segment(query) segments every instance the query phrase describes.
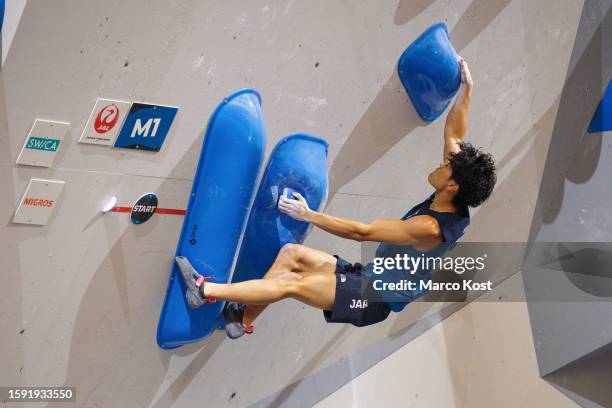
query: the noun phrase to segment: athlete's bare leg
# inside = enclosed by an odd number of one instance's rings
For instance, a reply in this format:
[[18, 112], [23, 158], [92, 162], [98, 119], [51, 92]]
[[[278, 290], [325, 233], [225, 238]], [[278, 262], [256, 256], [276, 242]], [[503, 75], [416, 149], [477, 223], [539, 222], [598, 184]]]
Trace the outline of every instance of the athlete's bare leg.
[[[329, 274], [333, 278], [333, 287], [335, 292], [335, 277], [334, 275], [337, 261], [335, 257], [325, 252], [302, 245], [294, 244], [287, 244], [281, 248], [273, 264], [263, 278], [268, 280], [272, 279], [279, 280], [293, 280], [300, 279], [300, 275], [308, 272]], [[256, 318], [267, 306], [267, 304], [258, 304], [246, 302], [242, 302], [250, 305], [245, 308], [243, 322], [246, 326], [251, 325]]]
[[[334, 305], [336, 280], [335, 273], [337, 259], [327, 253], [299, 245], [289, 244], [282, 248], [272, 266], [263, 278], [237, 283], [224, 284], [209, 282], [193, 267], [185, 257], [177, 256], [176, 261], [187, 288], [186, 297], [190, 307], [199, 307], [207, 301], [201, 296], [228, 301], [224, 310], [224, 315], [228, 337], [239, 338], [268, 304], [290, 297], [312, 306], [329, 311]], [[248, 308], [241, 308], [240, 304], [250, 304]]]
[[331, 310], [334, 305], [336, 280], [335, 275], [325, 272], [285, 272], [288, 276], [284, 279], [263, 279], [253, 280], [232, 284], [218, 284], [207, 282], [204, 287], [204, 295], [222, 300], [238, 302], [253, 305], [265, 305], [288, 298], [293, 298], [314, 307], [325, 310]]

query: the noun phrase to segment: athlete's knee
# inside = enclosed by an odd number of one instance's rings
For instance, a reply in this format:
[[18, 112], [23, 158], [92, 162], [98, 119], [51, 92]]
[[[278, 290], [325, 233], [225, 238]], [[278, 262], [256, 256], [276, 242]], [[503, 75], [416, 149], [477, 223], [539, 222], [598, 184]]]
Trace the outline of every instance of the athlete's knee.
[[279, 256], [287, 257], [292, 258], [297, 256], [300, 252], [300, 247], [302, 247], [302, 245], [298, 244], [288, 243], [283, 245], [279, 252]]
[[293, 264], [297, 265], [299, 261], [303, 254], [303, 245], [288, 243], [283, 246], [279, 252], [277, 259], [285, 263]]

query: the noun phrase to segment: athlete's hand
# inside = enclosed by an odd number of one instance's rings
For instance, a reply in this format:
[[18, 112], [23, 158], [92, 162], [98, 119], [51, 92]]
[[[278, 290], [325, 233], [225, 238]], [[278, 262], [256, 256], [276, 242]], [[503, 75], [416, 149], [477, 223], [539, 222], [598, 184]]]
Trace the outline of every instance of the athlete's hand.
[[281, 212], [288, 215], [296, 220], [309, 222], [309, 219], [312, 212], [309, 207], [304, 197], [300, 193], [294, 192], [293, 195], [295, 199], [288, 198], [283, 195], [279, 200], [278, 207]]
[[462, 58], [461, 57], [459, 61], [461, 73], [461, 80], [463, 84], [470, 88], [473, 86], [473, 82], [472, 78], [467, 62]]

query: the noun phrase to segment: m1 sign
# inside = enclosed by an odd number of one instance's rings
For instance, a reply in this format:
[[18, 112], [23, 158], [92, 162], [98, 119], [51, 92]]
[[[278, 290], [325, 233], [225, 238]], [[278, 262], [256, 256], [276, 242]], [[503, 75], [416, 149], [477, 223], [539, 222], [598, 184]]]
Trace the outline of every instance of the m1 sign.
[[174, 119], [178, 111], [177, 107], [134, 102], [131, 107], [120, 132], [114, 144], [115, 147], [155, 151], [159, 151], [170, 129]]
[[130, 102], [113, 100], [109, 99], [98, 98], [79, 140], [80, 143], [111, 146], [120, 130], [126, 116], [129, 111], [131, 104]]

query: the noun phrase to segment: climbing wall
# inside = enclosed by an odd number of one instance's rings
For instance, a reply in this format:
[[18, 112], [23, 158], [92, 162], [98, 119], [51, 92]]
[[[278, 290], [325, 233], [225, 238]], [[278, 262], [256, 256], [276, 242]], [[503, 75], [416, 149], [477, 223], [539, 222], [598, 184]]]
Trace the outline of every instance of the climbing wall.
[[[573, 406], [570, 400], [539, 377], [529, 328], [528, 309], [520, 302], [484, 315], [488, 318], [486, 343], [473, 343], [457, 322], [478, 321], [463, 304], [418, 302], [376, 326], [365, 328], [325, 324], [321, 312], [289, 300], [273, 305], [257, 321], [257, 334], [229, 342], [220, 332], [200, 343], [169, 351], [157, 348], [155, 331], [182, 222], [180, 211], [154, 215], [148, 222], [135, 226], [125, 212], [100, 213], [113, 195], [119, 207], [131, 207], [144, 193], [156, 193], [160, 207], [179, 211], [186, 206], [207, 120], [219, 101], [234, 90], [250, 86], [261, 92], [268, 134], [268, 152], [283, 135], [295, 132], [315, 133], [329, 141], [330, 192], [325, 212], [362, 221], [399, 216], [432, 192], [426, 177], [441, 161], [444, 118], [428, 124], [421, 121], [408, 100], [394, 69], [398, 58], [409, 43], [434, 22], [445, 21], [456, 50], [469, 62], [475, 82], [467, 140], [495, 155], [500, 179], [491, 200], [475, 211], [466, 241], [526, 241], [530, 236], [551, 140], [583, 12], [583, 1], [561, 0], [553, 7], [545, 1], [511, 0], [270, 1], [266, 2], [176, 0], [90, 1], [28, 0], [0, 73], [0, 226], [2, 269], [0, 276], [0, 385], [67, 385], [77, 387], [77, 406], [147, 407], [234, 406], [312, 406], [334, 392], [337, 404], [366, 406], [368, 382], [354, 379], [370, 370], [385, 370], [389, 378], [404, 378], [404, 372], [425, 369], [428, 362], [413, 363], [424, 343], [432, 359], [444, 352], [456, 368], [461, 349], [453, 346], [456, 338], [493, 360], [505, 336], [517, 336], [518, 352], [507, 352], [516, 361], [516, 376], [534, 380], [528, 392], [544, 405]], [[115, 148], [77, 143], [98, 97], [178, 107], [178, 112], [159, 152]], [[508, 396], [523, 392], [519, 382], [494, 375], [506, 369], [483, 358], [473, 369], [479, 369], [478, 387], [453, 377], [438, 383], [434, 377], [450, 365], [436, 365], [416, 396], [445, 395], [458, 406], [508, 405], [509, 400], [468, 399], [483, 389], [501, 388]], [[49, 168], [15, 164], [36, 117], [71, 124]], [[66, 182], [46, 226], [12, 224], [13, 214], [31, 178]], [[351, 260], [360, 260], [362, 245], [314, 230], [305, 244]], [[595, 96], [584, 99], [584, 117], [593, 113], [599, 100]], [[389, 395], [388, 404], [405, 407], [406, 394]], [[509, 290], [522, 291], [518, 265]], [[509, 320], [517, 331], [495, 330]], [[384, 392], [384, 383], [370, 392]], [[411, 385], [400, 382], [398, 391]]]

